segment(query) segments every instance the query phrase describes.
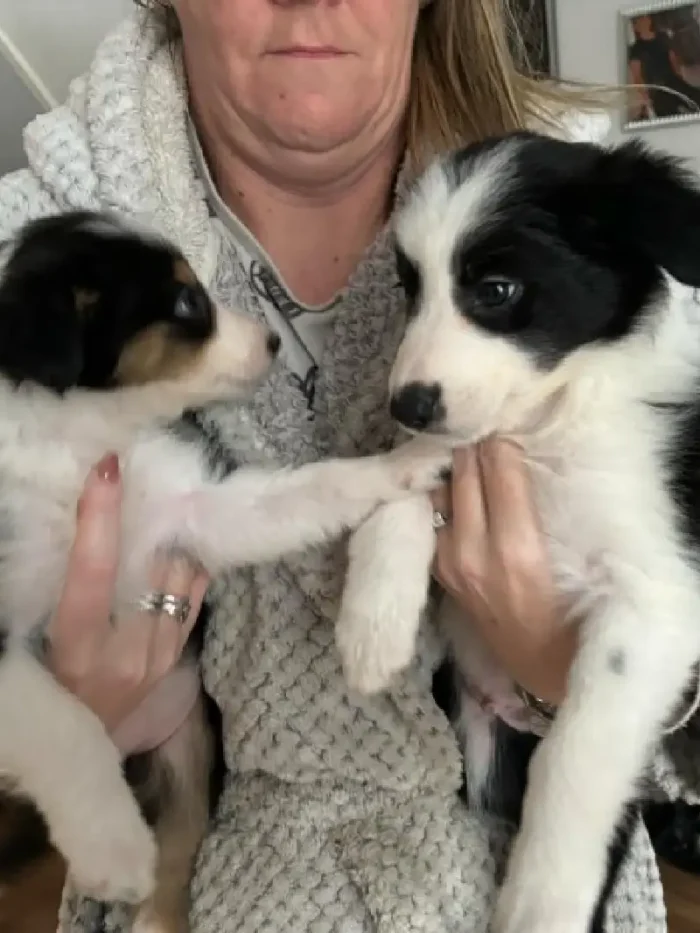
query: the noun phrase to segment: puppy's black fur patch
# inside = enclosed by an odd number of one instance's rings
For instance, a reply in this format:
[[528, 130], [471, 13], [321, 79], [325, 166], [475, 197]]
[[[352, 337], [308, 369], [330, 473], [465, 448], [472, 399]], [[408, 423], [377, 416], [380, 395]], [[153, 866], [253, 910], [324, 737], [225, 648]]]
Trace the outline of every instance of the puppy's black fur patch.
[[196, 443], [203, 451], [209, 473], [212, 478], [221, 481], [238, 468], [238, 463], [223, 439], [218, 425], [212, 420], [207, 419], [202, 411], [191, 409], [184, 413], [182, 417], [172, 424], [170, 430], [184, 441]]
[[[101, 389], [165, 375], [166, 359], [156, 359], [153, 344], [157, 338], [180, 363], [212, 335], [215, 325], [209, 297], [193, 275], [184, 275], [186, 261], [170, 244], [132, 232], [117, 223], [111, 229], [107, 218], [86, 212], [47, 218], [30, 225], [16, 242], [5, 266], [0, 293], [0, 372], [18, 382], [30, 380], [61, 393], [73, 387]], [[133, 341], [151, 333], [151, 345], [138, 353]]]
[[[512, 151], [510, 176], [505, 170], [501, 194], [488, 203], [494, 214], [488, 225], [478, 226], [455, 243], [452, 261], [453, 295], [456, 304], [470, 320], [491, 333], [512, 335], [545, 366], [554, 366], [572, 350], [588, 343], [615, 340], [632, 331], [664, 284], [661, 268], [686, 284], [700, 286], [700, 196], [695, 178], [675, 159], [650, 150], [637, 140], [609, 150], [588, 143], [573, 144], [525, 132], [511, 135], [506, 144]], [[450, 158], [446, 173], [456, 188], [465, 181], [488, 153], [505, 143], [495, 138], [469, 147]], [[495, 310], [479, 298], [481, 283], [493, 271], [510, 277], [523, 286], [516, 300]], [[405, 261], [398, 268], [414, 291], [421, 274]]]
[[685, 872], [700, 876], [700, 806], [688, 804], [681, 800], [670, 802], [648, 804], [644, 809], [643, 816], [656, 853], [667, 862]]
[[43, 819], [31, 802], [19, 799], [10, 793], [2, 792], [0, 796], [0, 884], [10, 884], [31, 863], [48, 853], [50, 849], [47, 827]]

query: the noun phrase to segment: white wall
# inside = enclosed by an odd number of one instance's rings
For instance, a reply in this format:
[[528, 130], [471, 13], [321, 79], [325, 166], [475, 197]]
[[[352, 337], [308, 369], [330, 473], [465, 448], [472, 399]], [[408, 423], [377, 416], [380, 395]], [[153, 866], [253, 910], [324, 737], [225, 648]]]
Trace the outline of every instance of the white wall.
[[[560, 75], [564, 78], [596, 83], [619, 84], [624, 75], [622, 66], [624, 51], [621, 45], [620, 11], [626, 8], [644, 6], [644, 1], [627, 3], [616, 0], [556, 0], [556, 32]], [[693, 160], [696, 168], [700, 169], [700, 122], [637, 131], [647, 142]], [[620, 116], [614, 114], [614, 128], [617, 136], [622, 136]]]
[[22, 146], [22, 130], [32, 116], [36, 114], [38, 105], [30, 90], [20, 81], [11, 67], [4, 59], [0, 58], [0, 124], [2, 128], [0, 139], [0, 176], [24, 164], [24, 154]]
[[85, 69], [89, 63], [96, 45], [105, 34], [131, 7], [130, 0], [0, 0], [0, 27], [36, 72], [54, 98], [60, 101], [65, 96], [70, 80]]
[[70, 81], [87, 68], [97, 44], [106, 33], [131, 7], [131, 0], [0, 0], [0, 127], [0, 174], [22, 166], [24, 162], [21, 137], [23, 129], [36, 114], [65, 98]]

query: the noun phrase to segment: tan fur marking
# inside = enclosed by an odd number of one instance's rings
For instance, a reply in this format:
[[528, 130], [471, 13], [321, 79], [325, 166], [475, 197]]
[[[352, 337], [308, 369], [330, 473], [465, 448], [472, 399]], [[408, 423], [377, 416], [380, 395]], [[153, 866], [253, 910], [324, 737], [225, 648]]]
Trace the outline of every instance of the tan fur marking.
[[197, 284], [198, 280], [194, 272], [188, 263], [183, 258], [177, 258], [174, 263], [173, 270], [174, 280], [184, 285], [193, 286]]
[[116, 381], [121, 385], [134, 386], [175, 379], [192, 370], [196, 369], [199, 363], [203, 348], [202, 344], [192, 344], [179, 340], [171, 334], [167, 324], [161, 323], [150, 327], [134, 337], [123, 349], [114, 374]]
[[91, 313], [95, 305], [99, 302], [100, 296], [99, 292], [81, 288], [74, 288], [75, 305], [79, 314], [87, 316]]
[[[201, 697], [192, 713], [177, 733], [158, 751], [150, 787], [142, 789], [157, 799], [162, 798], [166, 805], [154, 829], [159, 849], [159, 861], [155, 891], [152, 899], [140, 908], [134, 927], [135, 933], [146, 931], [150, 933], [189, 933], [189, 887], [196, 856], [208, 824], [209, 798], [209, 775], [212, 758], [212, 741], [207, 726]], [[167, 760], [172, 748], [179, 743], [180, 751], [174, 754], [177, 765]]]

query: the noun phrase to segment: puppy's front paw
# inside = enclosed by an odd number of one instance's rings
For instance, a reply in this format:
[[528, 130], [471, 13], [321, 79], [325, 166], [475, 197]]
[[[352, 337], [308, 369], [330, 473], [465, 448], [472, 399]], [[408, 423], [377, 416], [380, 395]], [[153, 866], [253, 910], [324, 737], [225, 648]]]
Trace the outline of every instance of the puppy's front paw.
[[591, 920], [591, 911], [582, 909], [581, 905], [569, 902], [559, 895], [541, 896], [537, 898], [531, 898], [521, 894], [513, 896], [509, 891], [499, 898], [491, 933], [588, 933]]
[[362, 694], [373, 694], [389, 688], [393, 678], [410, 664], [415, 652], [415, 644], [421, 613], [427, 597], [427, 588], [422, 578], [409, 581], [398, 581], [394, 587], [367, 585], [362, 593], [355, 592], [345, 596], [336, 627], [336, 642], [342, 658], [345, 677], [349, 686]]
[[397, 484], [408, 492], [429, 492], [439, 487], [449, 475], [452, 464], [452, 452], [450, 448], [434, 439], [417, 437], [392, 450], [389, 455], [397, 475]]
[[68, 863], [68, 871], [77, 889], [82, 893], [100, 901], [140, 904], [150, 896], [154, 888], [157, 853], [156, 845], [152, 833], [142, 819], [134, 801], [133, 808], [125, 810], [107, 800], [104, 812], [96, 815], [89, 825], [82, 825], [61, 847]]
[[[600, 886], [598, 880], [583, 872], [577, 876], [575, 872], [566, 870], [559, 872], [549, 858], [538, 863], [536, 854], [530, 852], [533, 861], [509, 866], [507, 877], [498, 898], [491, 933], [588, 933]], [[573, 852], [575, 839], [572, 843], [572, 862], [577, 861]]]

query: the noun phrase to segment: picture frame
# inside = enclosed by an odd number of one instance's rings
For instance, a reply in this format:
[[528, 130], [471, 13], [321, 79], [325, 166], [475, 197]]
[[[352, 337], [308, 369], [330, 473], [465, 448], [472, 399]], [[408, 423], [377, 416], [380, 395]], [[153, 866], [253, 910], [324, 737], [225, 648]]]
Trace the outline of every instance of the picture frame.
[[527, 70], [537, 77], [546, 78], [557, 77], [559, 69], [556, 24], [555, 0], [516, 0], [513, 7], [524, 46]]
[[640, 88], [630, 92], [622, 117], [622, 130], [637, 131], [700, 121], [700, 3], [687, 0], [665, 0], [620, 10], [620, 84]]
[[545, 21], [548, 75], [556, 78], [559, 74], [559, 64], [558, 43], [556, 25], [556, 0], [544, 0], [545, 12]]

